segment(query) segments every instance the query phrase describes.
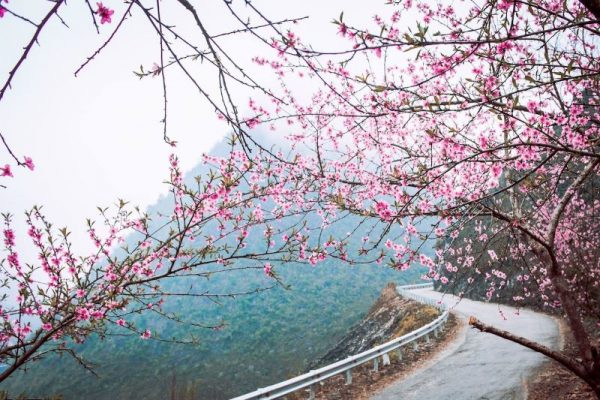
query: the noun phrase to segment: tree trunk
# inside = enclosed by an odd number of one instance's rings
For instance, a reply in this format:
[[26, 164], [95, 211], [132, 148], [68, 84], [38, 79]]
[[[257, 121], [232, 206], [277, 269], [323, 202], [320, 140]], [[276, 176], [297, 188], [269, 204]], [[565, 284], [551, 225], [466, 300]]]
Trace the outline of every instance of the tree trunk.
[[596, 20], [600, 20], [600, 0], [580, 0], [580, 1], [586, 8], [589, 11], [594, 15]]
[[572, 332], [581, 357], [583, 366], [591, 379], [596, 382], [596, 386], [600, 385], [600, 356], [592, 343], [583, 323], [583, 321], [576, 303], [571, 294], [569, 287], [562, 274], [554, 258], [551, 262], [550, 272], [549, 276], [553, 286], [559, 296], [561, 302], [561, 306], [566, 314], [569, 326]]

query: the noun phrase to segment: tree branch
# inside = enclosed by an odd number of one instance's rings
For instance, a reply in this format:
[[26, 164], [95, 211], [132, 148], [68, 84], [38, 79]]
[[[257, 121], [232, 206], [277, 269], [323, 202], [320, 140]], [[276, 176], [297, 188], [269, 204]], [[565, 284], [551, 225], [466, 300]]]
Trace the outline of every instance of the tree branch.
[[496, 328], [490, 325], [485, 324], [473, 316], [470, 316], [469, 320], [469, 324], [482, 332], [490, 333], [518, 344], [540, 353], [556, 361], [585, 381], [589, 383], [589, 378], [584, 368], [583, 368], [574, 360], [557, 351], [551, 349], [545, 346], [520, 336], [515, 335], [507, 331]]
[[14, 68], [9, 72], [9, 76], [0, 90], [0, 101], [1, 101], [6, 91], [11, 85], [12, 80], [20, 67], [27, 57], [33, 46], [38, 40], [39, 35], [47, 23], [54, 14], [57, 14], [59, 8], [64, 2], [64, 0], [57, 0], [54, 5], [51, 9], [37, 26], [37, 28], [28, 44], [25, 46], [24, 50], [16, 64]]

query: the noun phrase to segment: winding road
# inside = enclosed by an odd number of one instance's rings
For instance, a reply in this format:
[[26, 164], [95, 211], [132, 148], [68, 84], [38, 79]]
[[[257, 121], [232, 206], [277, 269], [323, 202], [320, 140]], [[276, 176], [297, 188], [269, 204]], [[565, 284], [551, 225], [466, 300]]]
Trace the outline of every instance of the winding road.
[[[417, 370], [407, 377], [388, 386], [373, 396], [372, 400], [444, 400], [487, 399], [491, 400], [526, 399], [525, 379], [546, 359], [541, 355], [504, 339], [468, 327], [461, 330], [456, 340], [425, 367]], [[463, 317], [475, 316], [483, 322], [556, 348], [559, 340], [559, 332], [557, 322], [547, 315], [527, 310], [520, 310], [517, 316], [515, 308], [493, 304], [463, 299], [459, 302], [457, 297], [436, 292], [430, 289], [421, 289], [413, 291], [423, 296], [442, 300], [453, 310]], [[500, 309], [506, 318], [501, 317]]]

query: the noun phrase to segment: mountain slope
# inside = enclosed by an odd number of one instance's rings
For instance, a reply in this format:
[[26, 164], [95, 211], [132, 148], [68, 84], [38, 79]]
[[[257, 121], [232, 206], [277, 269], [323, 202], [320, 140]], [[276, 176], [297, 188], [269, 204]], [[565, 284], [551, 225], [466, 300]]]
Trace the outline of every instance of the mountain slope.
[[[166, 399], [174, 391], [179, 399], [223, 399], [288, 378], [303, 371], [309, 363], [334, 345], [368, 310], [383, 286], [390, 281], [405, 283], [416, 281], [423, 271], [414, 268], [401, 273], [379, 265], [352, 265], [329, 259], [315, 267], [294, 263], [273, 263], [278, 275], [290, 289], [278, 287], [263, 293], [235, 298], [225, 298], [216, 303], [205, 298], [180, 297], [167, 299], [164, 309], [176, 312], [186, 320], [211, 325], [225, 321], [225, 329], [215, 331], [182, 325], [148, 314], [136, 317], [136, 324], [149, 328], [158, 336], [165, 339], [186, 337], [192, 334], [199, 338], [199, 345], [185, 345], [151, 340], [143, 341], [137, 337], [111, 336], [105, 339], [94, 337], [75, 348], [83, 357], [95, 364], [96, 377], [84, 370], [71, 358], [54, 356], [32, 364], [29, 370], [13, 375], [0, 388], [14, 394], [24, 391], [31, 396], [62, 394], [68, 399]], [[270, 285], [273, 281], [258, 268], [213, 275], [208, 281], [195, 278], [175, 279], [167, 284], [172, 291], [186, 290], [193, 283], [198, 290], [207, 289], [214, 293], [242, 292], [252, 288]], [[336, 232], [350, 232], [356, 225], [356, 220], [347, 217], [330, 228]], [[169, 197], [163, 197], [148, 209], [149, 213], [168, 213], [170, 201]], [[355, 230], [348, 247], [358, 248], [367, 228]], [[192, 180], [194, 176], [208, 173], [206, 166], [198, 166], [185, 179]], [[228, 147], [222, 142], [211, 154], [222, 155], [227, 153]], [[250, 265], [252, 261], [242, 260], [236, 266]]]

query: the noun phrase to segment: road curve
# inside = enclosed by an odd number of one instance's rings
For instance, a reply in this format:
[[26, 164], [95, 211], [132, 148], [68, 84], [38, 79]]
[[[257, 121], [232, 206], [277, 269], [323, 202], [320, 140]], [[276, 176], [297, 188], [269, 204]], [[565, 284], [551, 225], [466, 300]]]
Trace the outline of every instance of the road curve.
[[[524, 380], [544, 361], [544, 357], [524, 347], [487, 333], [483, 333], [471, 328], [466, 328], [459, 334], [459, 338], [436, 358], [428, 367], [416, 371], [409, 376], [386, 387], [370, 398], [374, 400], [424, 400], [444, 399], [453, 400], [484, 399], [494, 400], [517, 399], [526, 399]], [[424, 296], [442, 300], [461, 316], [467, 318], [472, 315], [484, 322], [555, 348], [558, 346], [559, 336], [558, 326], [555, 320], [547, 315], [527, 310], [520, 310], [517, 316], [515, 308], [464, 299], [458, 301], [457, 297], [436, 292], [430, 289], [422, 289], [413, 291]], [[505, 321], [499, 310], [505, 315]]]

